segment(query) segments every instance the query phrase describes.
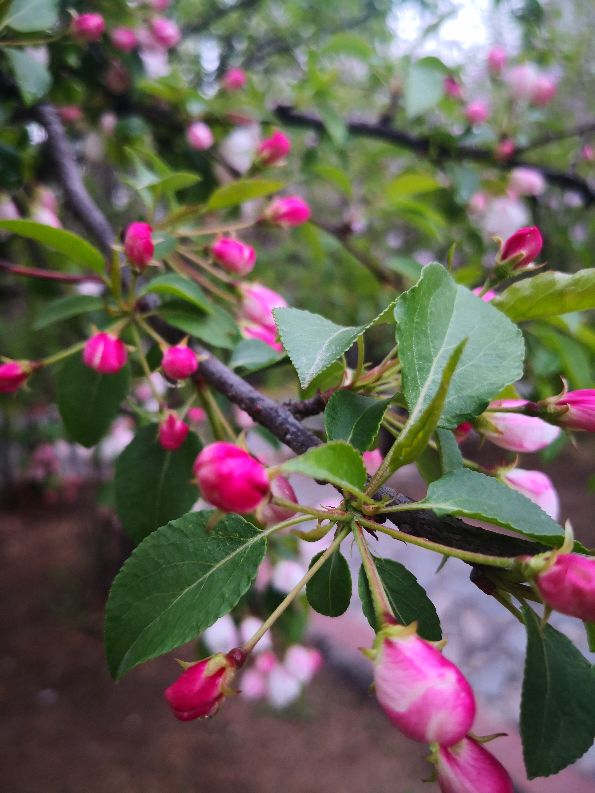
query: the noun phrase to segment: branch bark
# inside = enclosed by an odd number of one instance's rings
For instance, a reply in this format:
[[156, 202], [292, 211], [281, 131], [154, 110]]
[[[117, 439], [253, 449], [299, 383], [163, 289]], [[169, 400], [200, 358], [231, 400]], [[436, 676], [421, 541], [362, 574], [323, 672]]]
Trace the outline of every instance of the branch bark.
[[[579, 193], [587, 206], [595, 202], [595, 189], [587, 180], [576, 174], [555, 169], [548, 166], [528, 161], [516, 156], [506, 160], [497, 160], [492, 150], [466, 145], [460, 145], [452, 147], [433, 139], [431, 135], [415, 135], [387, 125], [359, 120], [345, 120], [346, 127], [353, 136], [379, 140], [407, 149], [431, 160], [449, 159], [482, 162], [500, 170], [508, 170], [514, 167], [526, 167], [539, 171], [549, 183]], [[279, 120], [289, 125], [314, 129], [322, 132], [325, 128], [322, 120], [316, 115], [298, 111], [290, 105], [278, 105], [272, 110]], [[522, 151], [528, 151], [533, 147], [529, 143]], [[543, 145], [543, 140], [537, 141], [537, 145]]]
[[[249, 414], [256, 421], [267, 429], [299, 455], [322, 442], [300, 423], [289, 409], [257, 391], [253, 386], [233, 372], [206, 349], [196, 345], [195, 349], [201, 355], [200, 376], [203, 380]], [[453, 517], [439, 517], [430, 512], [413, 510], [397, 518], [392, 514], [388, 516], [403, 533], [426, 538], [453, 547], [499, 556], [508, 556], [537, 553], [544, 549], [541, 545], [473, 526]], [[48, 145], [68, 202], [81, 221], [109, 257], [111, 244], [115, 236], [110, 224], [87, 191], [79, 174], [74, 155], [61, 122], [52, 106], [45, 104], [37, 107], [38, 115], [48, 134]], [[413, 503], [411, 498], [384, 486], [377, 491], [378, 499], [389, 499], [391, 504]], [[179, 340], [180, 332], [159, 320], [159, 330], [173, 341]]]

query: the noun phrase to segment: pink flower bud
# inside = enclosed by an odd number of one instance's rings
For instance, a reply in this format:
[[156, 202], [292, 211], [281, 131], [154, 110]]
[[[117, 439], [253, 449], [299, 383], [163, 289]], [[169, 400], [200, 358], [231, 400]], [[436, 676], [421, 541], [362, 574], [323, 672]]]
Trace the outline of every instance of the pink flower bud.
[[[276, 505], [269, 501], [259, 507], [257, 514], [258, 520], [265, 525], [269, 526], [287, 520], [297, 513], [293, 508]], [[270, 485], [271, 497], [278, 497], [297, 504], [297, 498], [294, 489], [286, 478], [282, 476], [277, 476], [272, 480]]]
[[531, 168], [519, 167], [512, 170], [509, 177], [509, 187], [516, 195], [527, 196], [537, 196], [542, 194], [546, 188], [546, 183], [544, 178], [540, 172]]
[[528, 470], [516, 468], [506, 472], [503, 476], [504, 481], [510, 486], [534, 502], [554, 520], [558, 520], [560, 509], [558, 494], [550, 478], [542, 472], [537, 470]]
[[91, 368], [102, 374], [113, 374], [118, 372], [125, 366], [128, 356], [127, 350], [124, 342], [116, 336], [106, 332], [99, 332], [88, 339], [83, 350], [83, 360], [86, 365]]
[[538, 106], [544, 106], [550, 103], [556, 94], [557, 88], [557, 84], [551, 77], [542, 74], [537, 76], [531, 96], [531, 103]]
[[272, 136], [262, 141], [258, 148], [258, 157], [261, 164], [266, 165], [272, 165], [284, 159], [289, 153], [291, 149], [291, 143], [288, 137], [277, 129]]
[[311, 648], [296, 644], [289, 647], [285, 655], [283, 663], [288, 672], [294, 676], [298, 681], [304, 685], [310, 682], [323, 663], [323, 659], [321, 654], [316, 648]]
[[442, 793], [507, 793], [514, 793], [513, 784], [507, 772], [497, 759], [482, 746], [471, 738], [466, 737], [454, 746], [440, 746], [437, 750], [437, 780]]
[[511, 258], [522, 254], [522, 258], [514, 265], [514, 269], [518, 269], [526, 266], [532, 263], [538, 256], [541, 251], [543, 244], [543, 240], [539, 228], [535, 226], [520, 228], [506, 240], [502, 248], [499, 259], [503, 262]]
[[245, 275], [252, 271], [254, 267], [256, 259], [256, 254], [253, 247], [239, 240], [228, 237], [222, 237], [215, 242], [211, 247], [211, 252], [216, 261], [224, 267], [229, 272], [240, 275]]
[[131, 28], [123, 27], [116, 27], [111, 31], [110, 36], [113, 46], [120, 51], [128, 53], [135, 49], [137, 45], [137, 38], [135, 32]]
[[0, 196], [0, 220], [10, 220], [19, 219], [19, 212], [15, 204], [7, 194], [2, 193]]
[[581, 149], [581, 155], [584, 160], [588, 162], [592, 162], [595, 158], [595, 148], [589, 144], [584, 144]]
[[170, 412], [164, 421], [160, 424], [158, 436], [160, 445], [167, 450], [173, 451], [182, 446], [189, 432], [189, 426], [173, 412]]
[[269, 221], [285, 227], [290, 227], [302, 225], [308, 221], [311, 215], [311, 211], [308, 205], [303, 199], [298, 196], [288, 196], [274, 199], [264, 213], [264, 218]]
[[[477, 423], [479, 431], [493, 443], [502, 448], [517, 452], [534, 452], [544, 448], [554, 441], [560, 433], [560, 429], [536, 417], [528, 416], [518, 413], [505, 413], [496, 411], [484, 414]], [[525, 406], [526, 400], [498, 400], [491, 404], [490, 408], [515, 408]]]
[[209, 717], [215, 714], [222, 700], [226, 694], [237, 669], [243, 661], [239, 656], [239, 651], [232, 651], [226, 655], [218, 653], [187, 668], [174, 683], [165, 690], [165, 698], [176, 718], [182, 721], [187, 721], [197, 718]]
[[474, 720], [476, 707], [472, 689], [458, 668], [431, 644], [418, 636], [412, 631], [412, 627], [393, 626], [384, 628], [377, 636], [374, 647], [374, 677], [376, 696], [391, 721], [406, 735], [415, 740], [426, 743], [437, 742], [445, 746], [449, 746], [461, 740], [470, 730]]
[[248, 339], [256, 339], [266, 344], [274, 350], [280, 353], [283, 349], [281, 343], [277, 341], [277, 332], [269, 327], [257, 324], [249, 323], [242, 323], [240, 329], [244, 337]]
[[16, 392], [25, 382], [31, 373], [31, 368], [24, 366], [19, 361], [10, 361], [0, 365], [0, 394]]
[[495, 153], [496, 159], [504, 161], [509, 159], [515, 154], [516, 148], [515, 144], [513, 140], [509, 138], [503, 138], [497, 145]]
[[365, 468], [368, 475], [373, 476], [380, 466], [383, 460], [383, 456], [381, 450], [378, 448], [373, 450], [364, 452], [362, 456]]
[[276, 330], [273, 313], [273, 309], [287, 306], [285, 299], [276, 292], [259, 283], [253, 283], [245, 282], [238, 285], [242, 298], [241, 307], [242, 315], [247, 319], [253, 322], [271, 329]]
[[178, 26], [174, 21], [164, 17], [156, 17], [150, 21], [150, 29], [154, 39], [158, 44], [166, 49], [174, 48], [181, 41], [181, 32]]
[[212, 132], [208, 125], [203, 122], [198, 121], [191, 124], [186, 131], [186, 139], [190, 147], [198, 151], [208, 150], [214, 144], [214, 137]]
[[198, 360], [196, 355], [193, 350], [184, 344], [179, 344], [174, 346], [169, 347], [165, 352], [162, 359], [161, 366], [165, 374], [172, 380], [181, 380], [189, 377], [196, 372], [198, 365]]
[[473, 425], [469, 422], [463, 422], [455, 428], [454, 433], [455, 439], [459, 444], [463, 442], [473, 430]]
[[487, 209], [488, 203], [488, 197], [484, 191], [478, 191], [472, 195], [469, 201], [468, 207], [470, 212], [474, 214], [482, 214]]
[[73, 19], [71, 29], [74, 37], [81, 42], [93, 42], [99, 40], [102, 36], [105, 30], [105, 22], [103, 16], [97, 13], [84, 13]]
[[477, 125], [485, 122], [489, 118], [490, 112], [488, 104], [482, 100], [476, 100], [471, 102], [465, 107], [464, 114], [470, 124]]
[[569, 429], [595, 432], [595, 389], [578, 389], [580, 390], [570, 391], [552, 400], [552, 404], [558, 407], [568, 407], [567, 411], [556, 416], [556, 421], [561, 425]]
[[538, 71], [534, 64], [530, 63], [524, 63], [509, 70], [505, 78], [513, 97], [518, 100], [529, 101], [535, 89], [536, 82], [538, 77]]
[[192, 423], [199, 424], [205, 421], [206, 417], [206, 412], [202, 408], [198, 407], [193, 407], [188, 410], [187, 417]]
[[551, 567], [537, 576], [536, 583], [543, 601], [552, 608], [562, 613], [590, 622], [595, 622], [595, 560], [573, 553], [557, 555], [555, 561]]
[[79, 121], [83, 118], [83, 114], [81, 108], [75, 105], [63, 105], [57, 107], [57, 111], [60, 118], [65, 124], [75, 123]]
[[224, 75], [222, 79], [222, 85], [225, 90], [230, 91], [236, 91], [242, 89], [245, 85], [247, 81], [246, 73], [240, 68], [230, 68]]
[[482, 295], [483, 287], [477, 287], [472, 290], [475, 295], [479, 296], [481, 295], [481, 299], [485, 302], [491, 302], [496, 296], [497, 298], [497, 293], [493, 290], [489, 290]]
[[142, 222], [134, 222], [128, 226], [124, 240], [124, 251], [127, 258], [135, 267], [141, 270], [147, 267], [153, 257], [154, 249], [154, 244], [152, 238], [152, 228], [149, 224]]
[[102, 132], [106, 137], [110, 137], [114, 132], [116, 128], [118, 121], [117, 115], [111, 112], [106, 112], [101, 115], [100, 120], [100, 127]]
[[196, 459], [193, 469], [203, 497], [217, 508], [229, 512], [248, 513], [254, 510], [269, 493], [269, 481], [265, 467], [256, 459], [239, 447], [227, 442], [216, 442], [204, 448]]
[[502, 71], [506, 63], [507, 57], [506, 51], [501, 46], [495, 46], [488, 52], [488, 66], [489, 70], [492, 75], [499, 75]]
[[461, 100], [463, 95], [461, 86], [457, 80], [451, 76], [444, 77], [443, 86], [445, 94], [456, 100]]

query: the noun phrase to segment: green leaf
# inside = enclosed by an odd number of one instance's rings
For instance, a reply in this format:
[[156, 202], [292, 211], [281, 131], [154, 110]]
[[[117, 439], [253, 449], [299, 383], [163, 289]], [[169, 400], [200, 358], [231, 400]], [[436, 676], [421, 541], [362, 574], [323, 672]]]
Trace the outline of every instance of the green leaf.
[[378, 321], [382, 321], [393, 303], [366, 325], [356, 326], [340, 326], [320, 315], [294, 308], [274, 308], [273, 313], [282, 343], [296, 369], [302, 388], [306, 388], [318, 374], [322, 372], [346, 352], [357, 339], [370, 327]]
[[525, 765], [529, 779], [556, 774], [582, 756], [592, 745], [595, 735], [595, 676], [591, 665], [568, 638], [549, 625], [541, 627], [538, 616], [526, 605], [523, 610], [528, 640], [522, 694], [520, 723]]
[[[344, 613], [347, 609], [351, 600], [352, 588], [351, 574], [346, 559], [337, 549], [324, 563], [306, 585], [306, 593], [308, 601], [313, 609], [321, 614], [332, 617], [336, 617]], [[317, 561], [324, 552], [320, 552], [312, 558], [309, 568]]]
[[57, 322], [77, 316], [81, 314], [103, 309], [104, 305], [104, 300], [100, 297], [88, 295], [80, 295], [76, 294], [63, 297], [49, 303], [43, 307], [33, 325], [34, 330], [40, 330]]
[[414, 282], [418, 281], [422, 273], [423, 266], [413, 259], [405, 256], [395, 256], [386, 260], [386, 266], [409, 280]]
[[215, 210], [227, 208], [255, 199], [263, 197], [280, 190], [285, 186], [282, 182], [276, 181], [257, 179], [242, 179], [223, 186], [215, 190], [210, 197], [207, 206], [207, 210]]
[[200, 495], [193, 480], [192, 466], [202, 445], [195, 433], [190, 432], [182, 446], [174, 451], [165, 450], [158, 442], [158, 424], [142, 427], [117, 459], [115, 477], [115, 495], [117, 512], [126, 532], [137, 544], [153, 531], [168, 522], [187, 513]]
[[58, 0], [13, 0], [9, 7], [6, 17], [2, 23], [16, 31], [25, 33], [48, 29], [54, 26], [58, 20]]
[[595, 652], [595, 623], [584, 622], [584, 625], [587, 637], [589, 652]]
[[211, 313], [206, 315], [201, 311], [181, 304], [179, 305], [172, 302], [159, 308], [159, 315], [170, 324], [190, 335], [202, 340], [212, 346], [227, 349], [233, 349], [237, 341], [238, 335], [238, 328], [232, 316], [224, 309], [215, 304], [211, 304]]
[[186, 514], [154, 531], [137, 547], [121, 569], [113, 583], [106, 608], [105, 638], [107, 659], [112, 676], [117, 680], [138, 664], [162, 654], [192, 639], [233, 608], [252, 583], [266, 551], [266, 534], [238, 515], [224, 515], [212, 528], [208, 522], [216, 516], [214, 510]]
[[198, 284], [177, 274], [171, 273], [167, 273], [158, 276], [154, 278], [140, 290], [139, 294], [142, 296], [150, 293], [154, 293], [168, 295], [190, 303], [203, 311], [210, 313], [212, 312], [212, 305]]
[[366, 61], [374, 56], [374, 49], [369, 42], [362, 37], [352, 32], [345, 31], [333, 35], [322, 47], [320, 51], [320, 55], [345, 55]]
[[25, 51], [6, 48], [5, 53], [8, 58], [13, 71], [16, 82], [26, 105], [33, 104], [44, 96], [50, 88], [52, 81], [51, 74], [45, 65], [34, 58]]
[[443, 369], [453, 350], [463, 339], [469, 338], [461, 359], [451, 382], [440, 423], [442, 427], [453, 428], [462, 422], [480, 414], [495, 395], [505, 386], [519, 379], [523, 372], [524, 344], [521, 332], [506, 316], [462, 286], [457, 285], [442, 265], [435, 263], [424, 267], [420, 281], [416, 285], [400, 296], [395, 307], [395, 314], [405, 397], [410, 412], [422, 398], [422, 408], [431, 401], [437, 389]]
[[281, 470], [290, 473], [298, 473], [319, 480], [325, 481], [351, 493], [360, 494], [365, 484], [366, 478], [366, 473], [361, 456], [353, 447], [343, 441], [333, 441], [313, 448], [301, 455], [285, 462], [280, 466]]
[[383, 193], [385, 199], [390, 201], [404, 197], [430, 192], [442, 189], [442, 186], [433, 175], [423, 172], [407, 172], [401, 174], [393, 180], [384, 188]]
[[259, 371], [269, 367], [283, 359], [284, 355], [258, 339], [244, 339], [235, 348], [228, 365], [233, 369], [238, 369], [248, 373]]
[[[373, 557], [379, 575], [396, 618], [402, 625], [408, 625], [414, 621], [418, 622], [418, 632], [424, 638], [430, 641], [439, 641], [442, 637], [440, 622], [434, 605], [414, 575], [401, 564], [395, 561], [378, 557]], [[381, 627], [377, 623], [366, 574], [362, 565], [359, 572], [358, 583], [358, 590], [362, 605], [363, 612], [372, 628], [376, 631]]]
[[106, 434], [113, 419], [117, 416], [120, 406], [128, 392], [130, 380], [130, 369], [128, 364], [117, 373], [104, 375], [85, 365], [80, 354], [75, 354], [66, 360], [59, 372], [57, 384], [57, 403], [65, 428], [72, 439], [86, 447], [92, 447]]
[[425, 508], [431, 508], [439, 514], [450, 514], [483, 520], [514, 531], [549, 545], [559, 545], [563, 539], [564, 532], [561, 526], [535, 504], [520, 493], [510, 488], [495, 478], [463, 468], [451, 472], [430, 484], [426, 498], [420, 503]]
[[324, 412], [325, 431], [329, 440], [345, 440], [361, 452], [372, 449], [375, 444], [385, 411], [390, 403], [390, 399], [379, 400], [359, 395], [347, 390], [339, 390], [333, 394], [328, 403]]
[[436, 437], [438, 445], [442, 473], [444, 474], [457, 469], [463, 467], [463, 458], [458, 444], [454, 435], [451, 431], [443, 429], [436, 429]]
[[444, 71], [436, 66], [434, 62], [426, 63], [422, 60], [411, 64], [408, 71], [404, 88], [404, 102], [405, 112], [408, 119], [424, 114], [436, 106], [443, 96]]
[[68, 259], [87, 266], [97, 272], [102, 274], [106, 268], [104, 258], [100, 251], [85, 240], [72, 232], [27, 220], [0, 220], [0, 229], [39, 242], [56, 251], [65, 255]]
[[379, 476], [384, 482], [388, 475], [407, 464], [415, 460], [423, 451], [428, 444], [433, 433], [440, 419], [448, 392], [465, 347], [468, 340], [464, 339], [456, 347], [450, 356], [440, 376], [440, 382], [437, 390], [429, 403], [426, 399], [426, 389], [435, 387], [434, 377], [429, 377], [423, 385], [416, 403], [410, 413], [406, 423], [385, 458], [379, 470]]
[[555, 271], [538, 274], [531, 278], [514, 283], [493, 300], [493, 304], [515, 322], [519, 322], [553, 316], [575, 311], [595, 309], [595, 269], [586, 269], [571, 275]]
[[331, 183], [349, 198], [352, 198], [352, 187], [349, 175], [344, 171], [327, 163], [320, 163], [312, 167], [312, 172], [318, 176], [323, 180]]

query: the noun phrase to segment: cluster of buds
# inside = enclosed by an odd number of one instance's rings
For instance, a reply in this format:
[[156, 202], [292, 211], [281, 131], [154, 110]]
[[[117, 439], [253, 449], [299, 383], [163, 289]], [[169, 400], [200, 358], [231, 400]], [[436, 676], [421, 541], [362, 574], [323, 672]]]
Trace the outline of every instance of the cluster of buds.
[[366, 653], [374, 660], [374, 682], [377, 699], [393, 724], [406, 735], [414, 740], [434, 745], [432, 756], [436, 766], [438, 782], [443, 793], [475, 793], [480, 790], [492, 793], [512, 793], [512, 783], [506, 771], [494, 757], [468, 735], [475, 718], [476, 706], [474, 695], [470, 685], [456, 665], [446, 659], [437, 647], [417, 635], [415, 623], [407, 627], [395, 625], [385, 625], [377, 635], [373, 649]]

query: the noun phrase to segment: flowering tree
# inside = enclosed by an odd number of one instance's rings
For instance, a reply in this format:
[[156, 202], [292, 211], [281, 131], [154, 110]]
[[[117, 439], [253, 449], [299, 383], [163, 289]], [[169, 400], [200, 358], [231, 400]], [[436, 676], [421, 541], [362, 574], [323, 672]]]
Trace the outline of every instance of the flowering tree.
[[[113, 583], [106, 610], [106, 654], [113, 678], [200, 635], [210, 656], [190, 663], [164, 694], [175, 716], [184, 721], [212, 715], [237, 684], [257, 698], [268, 684], [298, 692], [320, 664], [317, 651], [295, 644], [303, 626], [304, 603], [328, 617], [344, 614], [352, 598], [351, 572], [340, 547], [352, 538], [362, 559], [357, 589], [364, 613], [377, 636], [370, 654], [378, 701], [394, 725], [412, 739], [429, 745], [441, 791], [512, 791], [510, 777], [473, 732], [475, 697], [462, 671], [447, 659], [438, 613], [414, 577], [397, 559], [375, 557], [370, 540], [380, 534], [469, 564], [472, 580], [526, 626], [529, 639], [520, 722], [528, 776], [553, 775], [585, 753], [595, 737], [595, 685], [590, 662], [547, 621], [552, 609], [584, 621], [590, 643], [595, 643], [595, 563], [560, 519], [557, 494], [545, 473], [521, 468], [518, 455], [558, 444], [571, 433], [595, 430], [595, 392], [591, 387], [593, 338], [585, 312], [595, 308], [595, 275], [564, 258], [543, 255], [582, 242], [576, 262], [583, 265], [590, 233], [585, 221], [595, 193], [583, 167], [592, 161], [592, 120], [569, 124], [551, 113], [561, 74], [493, 46], [475, 83], [434, 57], [391, 56], [385, 19], [390, 4], [348, 3], [356, 33], [339, 31], [320, 10], [317, 48], [273, 36], [275, 24], [290, 25], [291, 8], [278, 23], [248, 0], [199, 12], [189, 3], [150, 2], [133, 10], [121, 2], [64, 9], [54, 0], [12, 0], [2, 12], [3, 113], [1, 229], [6, 279], [26, 279], [40, 337], [5, 338], [0, 393], [23, 395], [51, 387], [68, 438], [89, 449], [102, 441], [119, 415], [130, 417], [135, 433], [115, 465], [115, 507], [135, 548]], [[489, 469], [462, 454], [459, 444], [473, 431], [510, 454], [503, 465]], [[333, 506], [300, 503], [293, 488], [297, 474], [335, 486], [337, 497]], [[418, 502], [390, 487], [391, 476], [415, 462], [429, 486]], [[295, 396], [280, 404], [256, 386], [280, 381], [295, 387]], [[553, 215], [565, 201], [568, 215], [554, 232], [529, 214]], [[295, 561], [308, 543], [319, 543], [307, 569]], [[276, 288], [286, 279], [286, 294], [312, 311], [290, 306]], [[282, 666], [271, 648], [269, 630], [286, 652]], [[465, 517], [506, 529], [507, 534], [470, 524]], [[7, 355], [20, 343], [40, 352]], [[209, 68], [207, 37], [219, 55]], [[368, 110], [362, 117], [345, 109], [359, 104]], [[311, 11], [295, 3], [296, 21]], [[568, 141], [579, 159], [568, 165]], [[443, 261], [428, 263], [427, 246]]]

